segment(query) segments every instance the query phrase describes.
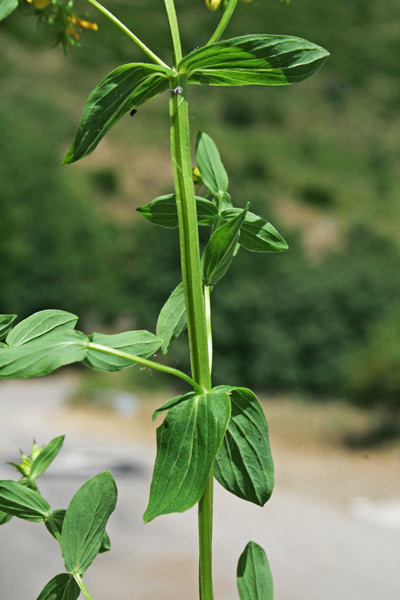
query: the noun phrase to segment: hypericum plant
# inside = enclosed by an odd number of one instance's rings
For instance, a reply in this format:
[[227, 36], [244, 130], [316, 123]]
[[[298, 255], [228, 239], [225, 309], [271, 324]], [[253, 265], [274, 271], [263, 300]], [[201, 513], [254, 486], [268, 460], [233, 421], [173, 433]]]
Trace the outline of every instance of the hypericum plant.
[[[199, 503], [199, 594], [201, 600], [212, 600], [213, 594], [211, 550], [212, 543], [213, 478], [238, 497], [263, 506], [272, 494], [274, 478], [267, 424], [262, 407], [250, 389], [228, 385], [213, 387], [211, 377], [212, 356], [211, 291], [226, 273], [240, 248], [257, 252], [280, 252], [287, 249], [286, 242], [271, 224], [245, 207], [235, 207], [228, 191], [228, 177], [215, 144], [206, 133], [198, 133], [196, 148], [196, 168], [192, 168], [188, 107], [188, 89], [190, 85], [236, 86], [253, 85], [286, 85], [304, 80], [320, 68], [328, 56], [327, 50], [298, 37], [277, 35], [246, 35], [220, 41], [237, 4], [237, 0], [205, 0], [209, 9], [222, 11], [220, 22], [205, 45], [183, 56], [174, 0], [164, 0], [172, 38], [173, 63], [169, 66], [111, 13], [96, 0], [87, 0], [143, 50], [150, 62], [125, 64], [112, 71], [92, 91], [84, 108], [74, 142], [64, 158], [64, 164], [70, 164], [90, 154], [109, 130], [125, 115], [134, 113], [139, 105], [161, 94], [169, 97], [171, 152], [175, 192], [159, 197], [137, 210], [155, 225], [179, 229], [182, 281], [168, 298], [157, 319], [156, 332], [131, 331], [114, 335], [95, 333], [89, 336], [75, 329], [78, 317], [59, 310], [43, 310], [15, 325], [16, 315], [0, 316], [0, 376], [7, 379], [35, 377], [45, 375], [64, 365], [80, 361], [99, 371], [118, 371], [137, 363], [178, 377], [190, 385], [190, 391], [169, 401], [155, 412], [154, 417], [167, 413], [157, 432], [157, 454], [144, 522], [164, 514], [184, 511]], [[67, 575], [61, 575], [46, 586], [39, 599], [77, 598], [80, 589], [65, 587], [75, 580], [87, 599], [91, 597], [81, 582], [81, 576], [100, 547], [98, 536], [89, 558], [72, 559], [67, 549], [81, 526], [76, 510], [68, 509], [63, 526], [54, 522], [54, 514], [32, 488], [35, 478], [26, 474], [29, 486], [3, 481], [0, 487], [1, 510], [28, 519], [33, 505], [41, 507], [40, 517], [61, 540]], [[265, 552], [255, 542], [249, 542], [239, 560], [237, 579], [240, 600], [273, 599], [273, 584]], [[56, 27], [57, 37], [64, 48], [77, 41], [77, 28], [89, 28], [88, 22], [75, 13], [72, 0], [32, 0], [39, 18]], [[165, 354], [171, 342], [188, 326], [191, 367], [191, 375], [150, 359], [159, 350]], [[109, 475], [101, 474], [84, 485], [76, 497], [83, 498], [85, 486], [94, 486], [109, 493], [110, 502], [101, 522], [105, 526], [106, 517], [113, 508], [113, 485]], [[0, 18], [8, 15], [18, 4], [17, 0], [0, 0]], [[204, 250], [200, 254], [198, 226], [208, 227], [210, 235]], [[95, 509], [88, 529], [94, 529], [99, 514]], [[75, 507], [83, 503], [75, 499]]]

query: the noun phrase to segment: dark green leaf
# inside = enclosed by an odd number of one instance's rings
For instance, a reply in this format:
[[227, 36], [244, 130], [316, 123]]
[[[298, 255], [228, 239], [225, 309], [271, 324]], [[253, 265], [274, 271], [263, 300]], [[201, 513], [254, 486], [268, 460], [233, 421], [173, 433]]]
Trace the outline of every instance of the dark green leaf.
[[[61, 534], [64, 520], [66, 512], [66, 510], [62, 509], [57, 509], [52, 511], [51, 516], [52, 524], [55, 528], [58, 533]], [[110, 540], [108, 534], [104, 532], [101, 545], [98, 553], [103, 553], [110, 550], [111, 546]], [[45, 525], [51, 535], [55, 537], [54, 531], [53, 531], [49, 521], [46, 521]]]
[[152, 418], [153, 422], [159, 415], [168, 410], [182, 403], [195, 397], [197, 393], [193, 392], [189, 392], [184, 395], [172, 398], [165, 403], [160, 407], [153, 412]]
[[171, 72], [161, 66], [143, 63], [131, 63], [119, 67], [107, 75], [96, 87], [90, 95], [83, 110], [75, 140], [64, 159], [64, 164], [68, 164], [88, 155], [93, 151], [104, 136], [122, 117], [134, 108], [158, 95], [168, 89]]
[[302, 81], [319, 70], [329, 55], [326, 50], [312, 43], [297, 37], [278, 35], [256, 35], [243, 36], [214, 43], [196, 50], [191, 53], [182, 60], [179, 66], [179, 71], [188, 75], [190, 83], [231, 86], [236, 85], [285, 85]]
[[262, 407], [254, 393], [250, 389], [225, 386], [219, 386], [214, 390], [229, 393], [231, 401], [231, 416], [225, 436], [216, 458], [214, 469], [214, 474], [216, 478], [223, 487], [235, 495], [258, 505], [263, 506], [271, 496], [274, 485], [274, 467], [269, 442], [268, 426]]
[[[178, 215], [175, 194], [170, 194], [156, 198], [146, 205], [137, 208], [138, 212], [152, 223], [167, 228], [174, 228], [178, 227]], [[200, 197], [196, 197], [197, 216], [199, 225], [213, 225], [214, 220], [217, 215], [217, 209], [214, 203], [209, 200]]]
[[106, 471], [88, 480], [78, 491], [73, 498], [67, 510], [62, 528], [61, 541], [62, 553], [67, 572], [83, 574], [99, 552], [102, 542], [107, 522], [116, 505], [117, 491], [114, 480], [110, 472]]
[[56, 576], [48, 582], [41, 592], [37, 599], [38, 600], [77, 600], [80, 594], [80, 588], [71, 575], [63, 573]]
[[0, 481], [0, 510], [14, 516], [33, 522], [41, 522], [46, 520], [50, 512], [50, 507], [46, 501], [41, 495], [16, 481], [8, 480]]
[[2, 511], [0, 511], [0, 525], [2, 525], [8, 522], [12, 519], [12, 515], [4, 512]]
[[[240, 229], [239, 244], [248, 250], [258, 252], [279, 252], [287, 250], [288, 246], [285, 240], [271, 224], [262, 218], [251, 212], [247, 212], [244, 222]], [[222, 217], [230, 219], [239, 214], [241, 209], [235, 208], [231, 208], [223, 211]]]
[[18, 0], [0, 0], [0, 21], [4, 19], [15, 10], [18, 6]]
[[161, 351], [165, 354], [171, 341], [171, 340], [179, 336], [185, 328], [187, 323], [185, 310], [184, 289], [182, 281], [173, 291], [164, 305], [161, 310], [157, 322], [156, 331], [157, 335], [162, 341]]
[[[133, 355], [147, 358], [153, 355], [161, 346], [162, 340], [155, 335], [145, 330], [139, 330], [110, 335], [95, 333], [90, 337], [90, 341], [96, 344]], [[133, 366], [134, 362], [128, 359], [108, 354], [90, 347], [84, 363], [96, 370], [108, 372], [119, 371], [125, 368]]]
[[40, 453], [34, 460], [31, 467], [30, 474], [29, 474], [31, 479], [35, 479], [41, 475], [49, 466], [55, 458], [62, 447], [65, 436], [62, 435], [55, 438], [48, 443], [45, 447], [41, 449]]
[[83, 333], [76, 331], [69, 331], [62, 328], [61, 331], [55, 331], [23, 344], [0, 349], [0, 378], [15, 379], [31, 378], [46, 375], [65, 365], [81, 361], [86, 357], [87, 351], [86, 346], [88, 339]]
[[7, 335], [13, 324], [13, 323], [17, 317], [17, 315], [13, 314], [1, 314], [0, 317], [0, 340], [4, 338]]
[[233, 259], [235, 250], [239, 237], [240, 229], [246, 216], [247, 208], [240, 211], [238, 215], [216, 229], [213, 233], [205, 249], [203, 257], [203, 279], [206, 286], [214, 285], [226, 274]]
[[239, 559], [237, 570], [237, 584], [240, 600], [273, 600], [273, 581], [267, 556], [261, 546], [250, 540]]
[[230, 403], [228, 395], [222, 392], [212, 392], [202, 395], [193, 395], [184, 401], [180, 401], [174, 407], [171, 400], [167, 416], [162, 424], [157, 430], [157, 455], [154, 468], [149, 501], [143, 521], [148, 522], [160, 515], [175, 512], [183, 512], [198, 502], [204, 490], [211, 468], [225, 432], [230, 417]]
[[220, 193], [228, 192], [228, 176], [221, 160], [219, 152], [215, 143], [210, 136], [203, 132], [199, 132], [196, 143], [196, 163], [201, 175], [201, 179], [214, 196]]
[[79, 317], [71, 313], [63, 311], [50, 309], [41, 311], [34, 314], [17, 324], [7, 336], [6, 341], [9, 346], [18, 346], [32, 341], [44, 335], [57, 330], [73, 330]]

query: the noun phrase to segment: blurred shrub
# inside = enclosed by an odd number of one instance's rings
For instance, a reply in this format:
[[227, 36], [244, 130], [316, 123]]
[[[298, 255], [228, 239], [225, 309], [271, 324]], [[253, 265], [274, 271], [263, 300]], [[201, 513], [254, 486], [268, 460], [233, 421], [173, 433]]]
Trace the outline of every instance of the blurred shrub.
[[[37, 118], [36, 109], [53, 121], [57, 109], [43, 101], [40, 106], [34, 103], [22, 114], [4, 103], [0, 110], [0, 129], [2, 133], [2, 147], [7, 150], [7, 160], [0, 161], [0, 179], [1, 183], [0, 206], [2, 233], [0, 237], [0, 279], [1, 283], [0, 312], [17, 312], [21, 317], [34, 311], [50, 307], [70, 310], [84, 316], [93, 312], [109, 318], [119, 309], [118, 281], [115, 275], [115, 251], [113, 251], [112, 228], [101, 221], [89, 204], [79, 197], [88, 194], [88, 189], [77, 175], [61, 165], [51, 144], [42, 143], [41, 131], [45, 124]], [[29, 128], [24, 124], [28, 118]]]
[[365, 344], [359, 349], [350, 365], [351, 369], [348, 378], [348, 394], [352, 401], [365, 407], [383, 407], [393, 412], [400, 412], [400, 304], [396, 304], [394, 308], [371, 326]]

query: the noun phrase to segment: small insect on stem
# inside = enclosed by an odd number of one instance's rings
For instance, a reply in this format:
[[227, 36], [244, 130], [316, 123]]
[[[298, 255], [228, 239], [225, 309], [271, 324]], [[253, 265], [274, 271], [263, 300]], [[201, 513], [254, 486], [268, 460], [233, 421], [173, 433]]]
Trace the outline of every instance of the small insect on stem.
[[130, 116], [133, 117], [137, 112], [137, 108], [136, 110], [135, 108], [130, 111]]
[[171, 95], [179, 95], [183, 93], [183, 88], [180, 86], [175, 87], [177, 88], [170, 89], [168, 90]]

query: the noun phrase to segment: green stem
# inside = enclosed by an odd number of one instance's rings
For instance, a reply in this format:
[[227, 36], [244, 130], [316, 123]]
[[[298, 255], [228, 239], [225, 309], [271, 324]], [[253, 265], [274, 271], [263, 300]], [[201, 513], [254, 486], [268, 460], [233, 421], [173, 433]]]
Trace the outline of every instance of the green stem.
[[182, 58], [182, 52], [180, 36], [178, 23], [175, 9], [174, 0], [164, 0], [169, 23], [171, 34], [173, 46], [174, 56], [174, 62], [175, 68]]
[[211, 468], [210, 474], [204, 491], [199, 503], [198, 520], [199, 542], [199, 576], [200, 600], [213, 600], [212, 559], [212, 537], [213, 515], [213, 468]]
[[129, 360], [131, 362], [140, 364], [149, 368], [154, 369], [176, 376], [190, 384], [194, 388], [196, 392], [201, 394], [204, 393], [204, 389], [194, 380], [183, 372], [177, 369], [134, 355], [122, 351], [98, 344], [92, 342], [88, 342], [86, 347], [106, 354]]
[[93, 600], [82, 579], [80, 575], [78, 574], [73, 574], [73, 577], [83, 594], [86, 599], [87, 600]]
[[219, 23], [216, 29], [206, 45], [219, 41], [227, 26], [233, 14], [237, 4], [238, 0], [229, 0], [229, 1]]
[[209, 359], [209, 369], [211, 374], [212, 368], [212, 361], [213, 347], [212, 336], [211, 313], [211, 301], [210, 297], [211, 291], [211, 286], [205, 286], [204, 289], [205, 308], [205, 312], [207, 331], [207, 336]]
[[170, 70], [170, 67], [139, 39], [135, 34], [107, 9], [103, 6], [96, 0], [86, 0], [91, 4], [111, 21], [131, 39], [136, 45], [140, 47], [143, 52], [153, 61], [161, 66]]

